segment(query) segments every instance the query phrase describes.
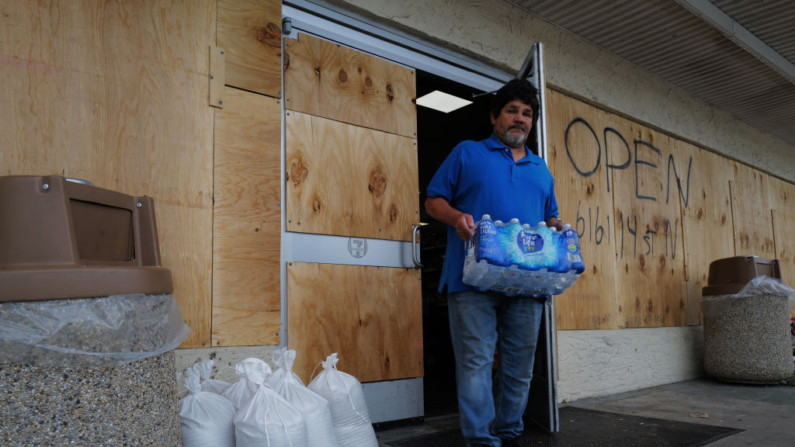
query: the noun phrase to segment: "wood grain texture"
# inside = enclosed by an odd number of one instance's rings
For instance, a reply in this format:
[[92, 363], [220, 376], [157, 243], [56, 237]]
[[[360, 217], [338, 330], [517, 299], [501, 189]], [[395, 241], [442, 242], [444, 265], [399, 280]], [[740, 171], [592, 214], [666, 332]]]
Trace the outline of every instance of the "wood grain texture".
[[412, 70], [327, 41], [300, 33], [297, 39], [285, 39], [285, 66], [284, 71], [286, 108], [351, 124], [409, 137], [416, 138], [416, 76]]
[[[616, 267], [612, 221], [613, 197], [608, 185], [609, 179], [607, 169], [601, 161], [604, 150], [601, 130], [607, 125], [607, 113], [552, 90], [547, 90], [547, 114], [549, 121], [549, 166], [555, 180], [556, 194], [561, 218], [577, 230], [580, 237], [581, 250], [586, 269], [575, 284], [563, 294], [556, 297], [556, 328], [561, 329], [600, 329], [617, 328]], [[622, 141], [611, 138], [607, 141], [610, 156], [622, 156], [623, 147], [614, 147]], [[587, 176], [578, 173], [577, 169], [589, 172]], [[590, 129], [600, 132], [594, 135]]]
[[[768, 177], [769, 195], [769, 202], [772, 210], [776, 259], [780, 262], [782, 277], [783, 281], [791, 286], [795, 286], [795, 185], [772, 177]], [[795, 308], [789, 312], [795, 318]]]
[[235, 346], [279, 344], [281, 302], [280, 293], [280, 245], [281, 241], [280, 206], [280, 168], [281, 129], [280, 106], [275, 99], [227, 87], [224, 94], [224, 110], [216, 110], [215, 137], [213, 260], [213, 287], [212, 322], [213, 346]]
[[225, 50], [226, 62], [226, 84], [232, 86], [278, 98], [281, 98], [281, 2], [277, 0], [218, 0], [218, 14], [217, 45]]
[[732, 212], [734, 229], [734, 244], [736, 256], [749, 255], [754, 255], [770, 259], [776, 257], [770, 209], [768, 187], [768, 175], [737, 162], [732, 162], [734, 169], [734, 179], [731, 183]]
[[286, 173], [287, 231], [408, 241], [411, 240], [411, 226], [419, 221], [417, 148], [415, 140], [296, 112], [288, 112], [286, 119]]
[[687, 324], [687, 294], [685, 283], [683, 238], [681, 202], [675, 180], [668, 182], [673, 175], [669, 161], [672, 156], [677, 167], [685, 155], [679, 153], [672, 138], [620, 117], [611, 116], [610, 127], [625, 137], [633, 160], [626, 168], [612, 170], [614, 190], [617, 267], [617, 290], [619, 306], [619, 327], [639, 327], [682, 326]]
[[333, 352], [339, 353], [339, 369], [356, 377], [362, 382], [393, 380], [423, 376], [423, 344], [420, 271], [415, 269], [300, 263], [292, 262], [287, 268], [288, 292], [288, 348], [298, 352], [293, 370], [308, 384], [314, 366]]
[[215, 3], [207, 0], [174, 3], [152, 0], [133, 2], [102, 2], [91, 0], [39, 2], [28, 0], [3, 3], [0, 19], [0, 76], [5, 84], [0, 93], [0, 175], [32, 175], [57, 174], [89, 180], [97, 186], [133, 195], [154, 197], [163, 265], [172, 270], [176, 298], [185, 319], [193, 331], [182, 347], [195, 347], [210, 343], [212, 195], [212, 110], [208, 106], [208, 48], [215, 40]]
[[[709, 264], [716, 260], [734, 256], [733, 228], [732, 223], [729, 184], [733, 177], [733, 169], [729, 160], [718, 155], [682, 142], [676, 142], [680, 153], [687, 156], [682, 158], [682, 163], [678, 163], [677, 170], [685, 187], [686, 195], [684, 210], [684, 229], [685, 255], [688, 272], [687, 289], [687, 325], [699, 325], [703, 322], [700, 305], [702, 294], [702, 288], [708, 285]], [[692, 167], [688, 182], [688, 158], [692, 157]]]
[[223, 108], [223, 96], [225, 85], [225, 52], [222, 48], [214, 46], [210, 46], [210, 78], [209, 82], [210, 84], [209, 105], [213, 107]]

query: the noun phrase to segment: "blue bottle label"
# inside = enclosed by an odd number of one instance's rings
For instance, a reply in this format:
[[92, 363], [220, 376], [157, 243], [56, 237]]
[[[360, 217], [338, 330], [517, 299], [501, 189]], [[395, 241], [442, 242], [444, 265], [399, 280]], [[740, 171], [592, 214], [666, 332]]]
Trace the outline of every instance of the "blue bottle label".
[[517, 243], [522, 253], [527, 254], [538, 253], [542, 251], [544, 246], [544, 241], [541, 235], [521, 230], [517, 236]]
[[491, 264], [500, 265], [500, 253], [497, 238], [497, 229], [492, 221], [481, 221], [478, 225], [476, 232], [474, 243], [476, 261], [485, 260]]
[[578, 273], [584, 272], [584, 264], [580, 252], [580, 248], [577, 233], [573, 230], [568, 230], [560, 234], [560, 246], [563, 252], [558, 255], [561, 257], [558, 271], [563, 272], [574, 270]]

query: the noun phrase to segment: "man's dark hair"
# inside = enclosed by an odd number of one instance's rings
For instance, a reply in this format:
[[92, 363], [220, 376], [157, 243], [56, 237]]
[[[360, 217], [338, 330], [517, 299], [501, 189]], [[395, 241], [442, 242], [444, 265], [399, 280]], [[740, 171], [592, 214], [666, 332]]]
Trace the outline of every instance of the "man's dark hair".
[[497, 91], [492, 100], [491, 107], [491, 113], [492, 117], [497, 118], [505, 105], [510, 102], [517, 99], [526, 104], [531, 106], [533, 113], [533, 124], [537, 122], [539, 114], [539, 108], [538, 91], [529, 81], [522, 79], [513, 79], [507, 83]]

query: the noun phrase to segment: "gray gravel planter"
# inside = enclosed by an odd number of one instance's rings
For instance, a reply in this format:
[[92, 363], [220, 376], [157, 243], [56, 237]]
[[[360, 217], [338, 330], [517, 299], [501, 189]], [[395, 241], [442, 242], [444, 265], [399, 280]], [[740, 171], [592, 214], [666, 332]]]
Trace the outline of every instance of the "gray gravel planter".
[[716, 316], [704, 316], [704, 343], [705, 369], [708, 374], [721, 380], [730, 382], [764, 384], [774, 384], [790, 378], [793, 373], [793, 367], [789, 329], [788, 300], [787, 296], [762, 295], [733, 299], [727, 310]]
[[89, 367], [34, 367], [12, 363], [0, 363], [0, 444], [6, 447], [59, 446], [150, 446], [177, 447], [181, 445], [178, 400], [175, 383], [174, 351], [123, 365]]

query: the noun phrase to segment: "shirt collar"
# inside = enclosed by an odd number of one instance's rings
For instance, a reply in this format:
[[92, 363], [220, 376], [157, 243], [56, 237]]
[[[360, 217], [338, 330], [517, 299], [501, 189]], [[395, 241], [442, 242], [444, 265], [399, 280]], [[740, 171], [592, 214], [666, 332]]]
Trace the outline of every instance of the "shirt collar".
[[[496, 136], [497, 135], [492, 134], [491, 137], [483, 141], [487, 148], [492, 151], [497, 150], [510, 149], [502, 143]], [[543, 160], [534, 154], [532, 152], [526, 145], [525, 147], [527, 155], [515, 163], [530, 162], [535, 164], [539, 164]]]

